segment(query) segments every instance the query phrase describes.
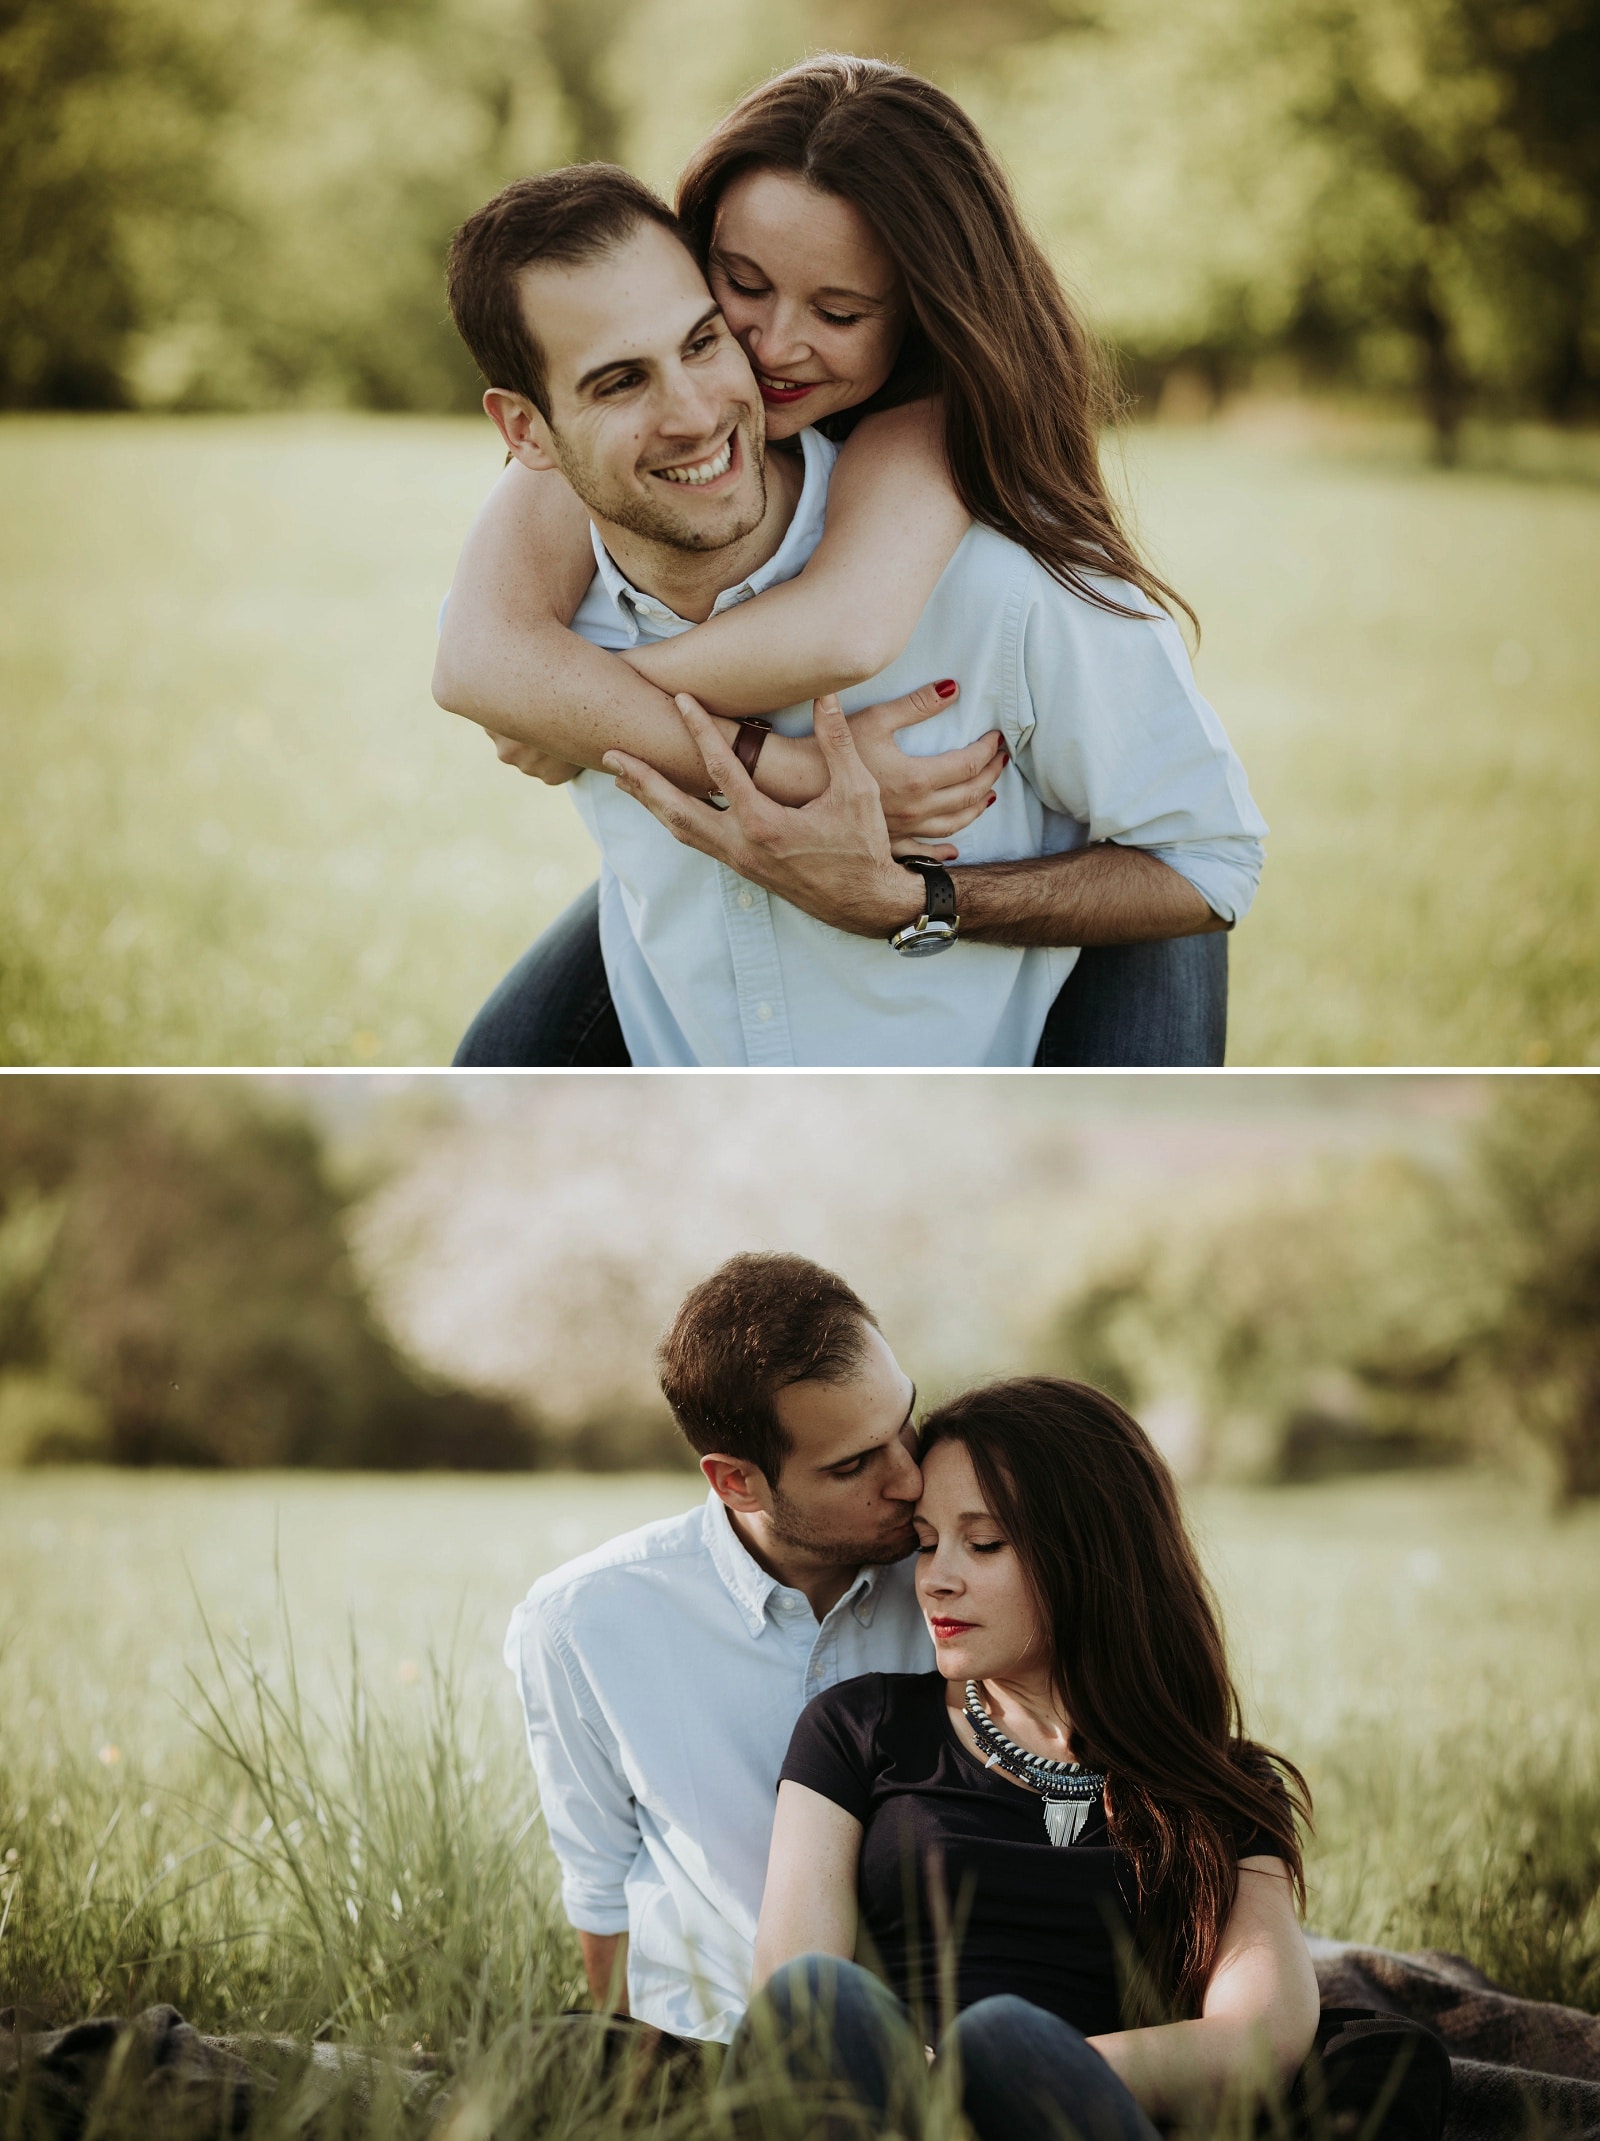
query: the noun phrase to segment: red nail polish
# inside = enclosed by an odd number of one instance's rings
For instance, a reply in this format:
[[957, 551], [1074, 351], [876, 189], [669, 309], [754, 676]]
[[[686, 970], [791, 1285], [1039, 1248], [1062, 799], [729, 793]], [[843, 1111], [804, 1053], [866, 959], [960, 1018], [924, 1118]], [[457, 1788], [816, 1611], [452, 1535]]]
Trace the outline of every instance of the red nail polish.
[[996, 802], [997, 798], [995, 794], [991, 793], [984, 807], [987, 808], [991, 806]]
[[955, 679], [946, 679], [937, 683], [934, 688], [938, 697], [946, 699], [952, 697], [959, 688]]
[[1002, 749], [1003, 766], [1008, 766], [1011, 762], [1011, 755], [1008, 750]]

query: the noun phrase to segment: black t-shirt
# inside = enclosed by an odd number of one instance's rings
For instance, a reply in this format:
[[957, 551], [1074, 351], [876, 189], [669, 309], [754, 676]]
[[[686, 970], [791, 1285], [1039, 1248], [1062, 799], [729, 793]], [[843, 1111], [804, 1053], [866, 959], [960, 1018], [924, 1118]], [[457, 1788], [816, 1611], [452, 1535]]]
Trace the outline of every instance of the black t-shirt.
[[[938, 1966], [944, 1928], [957, 1930], [955, 2002], [958, 2011], [996, 1993], [1018, 1994], [1092, 2035], [1120, 2029], [1117, 1945], [1136, 1928], [1136, 1889], [1131, 1861], [1109, 1844], [1103, 1804], [1097, 1799], [1072, 1846], [1052, 1846], [1045, 1830], [1042, 1798], [986, 1768], [958, 1739], [948, 1711], [943, 1676], [875, 1673], [844, 1682], [810, 1702], [798, 1721], [780, 1774], [837, 1803], [863, 1823], [858, 1889], [863, 1924], [893, 1988], [914, 2009], [936, 2018], [942, 2009]], [[1239, 1841], [1238, 1857], [1281, 1854], [1273, 1838], [1255, 1834]]]

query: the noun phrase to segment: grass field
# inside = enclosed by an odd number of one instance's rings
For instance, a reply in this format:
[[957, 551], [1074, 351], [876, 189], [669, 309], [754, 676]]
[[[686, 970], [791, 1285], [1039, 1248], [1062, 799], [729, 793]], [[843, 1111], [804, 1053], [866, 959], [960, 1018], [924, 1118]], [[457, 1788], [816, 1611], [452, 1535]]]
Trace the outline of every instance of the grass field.
[[[203, 2028], [272, 2030], [435, 2054], [461, 2098], [447, 2141], [505, 2133], [596, 2137], [655, 2119], [653, 2099], [622, 2110], [596, 2077], [529, 2069], [532, 2019], [573, 2001], [581, 1985], [574, 1943], [559, 1919], [500, 1639], [509, 1609], [534, 1574], [620, 1528], [685, 1505], [682, 1478], [462, 1480], [82, 1474], [10, 1474], [0, 1497], [0, 2007], [19, 1998], [44, 2015], [124, 2010], [168, 1998]], [[1305, 1766], [1319, 1805], [1311, 1865], [1311, 1923], [1328, 1934], [1465, 1952], [1503, 1982], [1533, 1996], [1600, 2008], [1600, 1509], [1558, 1521], [1499, 1481], [1468, 1477], [1199, 1496], [1195, 1518], [1224, 1603], [1253, 1724]]]
[[[0, 534], [0, 1059], [15, 1063], [444, 1063], [473, 1008], [526, 942], [593, 873], [594, 855], [567, 799], [500, 769], [480, 735], [434, 709], [427, 688], [435, 614], [465, 528], [498, 463], [484, 424], [366, 418], [159, 421], [25, 418], [0, 424], [0, 478], [10, 507]], [[1136, 432], [1126, 458], [1143, 535], [1206, 626], [1199, 671], [1248, 767], [1274, 834], [1260, 902], [1235, 944], [1230, 1060], [1237, 1064], [1600, 1063], [1600, 608], [1600, 486], [1574, 449], [1545, 450], [1541, 473], [1428, 470], [1405, 430], [1257, 418], [1222, 428]]]

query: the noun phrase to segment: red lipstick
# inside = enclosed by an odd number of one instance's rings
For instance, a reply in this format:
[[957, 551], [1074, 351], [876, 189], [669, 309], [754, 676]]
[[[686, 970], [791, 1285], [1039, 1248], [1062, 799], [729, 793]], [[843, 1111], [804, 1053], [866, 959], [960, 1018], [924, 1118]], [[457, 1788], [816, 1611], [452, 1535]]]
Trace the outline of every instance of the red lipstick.
[[929, 1626], [936, 1642], [949, 1641], [970, 1630], [975, 1624], [955, 1620], [939, 1618], [930, 1618]]

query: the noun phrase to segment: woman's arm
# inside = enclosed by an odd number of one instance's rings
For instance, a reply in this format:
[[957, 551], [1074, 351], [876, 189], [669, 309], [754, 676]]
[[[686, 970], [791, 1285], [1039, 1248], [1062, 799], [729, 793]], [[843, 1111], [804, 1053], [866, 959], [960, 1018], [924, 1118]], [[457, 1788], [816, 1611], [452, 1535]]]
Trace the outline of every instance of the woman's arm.
[[777, 1968], [803, 1954], [818, 1953], [852, 1959], [857, 1929], [856, 1881], [862, 1833], [860, 1821], [826, 1797], [799, 1783], [781, 1782], [756, 1941], [752, 1991], [762, 1986]]
[[863, 419], [841, 451], [831, 482], [823, 540], [799, 576], [697, 626], [681, 638], [627, 651], [625, 660], [669, 694], [687, 690], [716, 715], [761, 714], [845, 689], [877, 674], [904, 650], [928, 600], [971, 522], [950, 479], [944, 453], [942, 407], [925, 400]]
[[1313, 2042], [1320, 2008], [1318, 1990], [1286, 1867], [1279, 1858], [1262, 1856], [1241, 1860], [1238, 1894], [1221, 1939], [1199, 2019], [1112, 2034], [1089, 2039], [1154, 2120], [1172, 2120], [1207, 2114], [1239, 2084], [1286, 2082], [1301, 2066]]
[[[587, 512], [558, 473], [530, 471], [515, 461], [508, 466], [469, 532], [442, 622], [433, 682], [436, 702], [488, 730], [503, 761], [554, 783], [569, 768], [599, 768], [607, 750], [622, 750], [652, 766], [685, 795], [704, 796], [709, 786], [704, 762], [672, 699], [614, 655], [590, 644], [569, 628], [595, 569]], [[894, 840], [924, 851], [964, 827], [983, 809], [1005, 762], [998, 730], [955, 751], [920, 757], [904, 753], [895, 739], [899, 728], [937, 713], [953, 702], [929, 687], [853, 716], [859, 751], [878, 784], [886, 823]], [[772, 733], [759, 754], [755, 785], [771, 800], [793, 807], [815, 799], [828, 784], [821, 752], [813, 739]], [[731, 747], [736, 725], [729, 719], [716, 724]]]

